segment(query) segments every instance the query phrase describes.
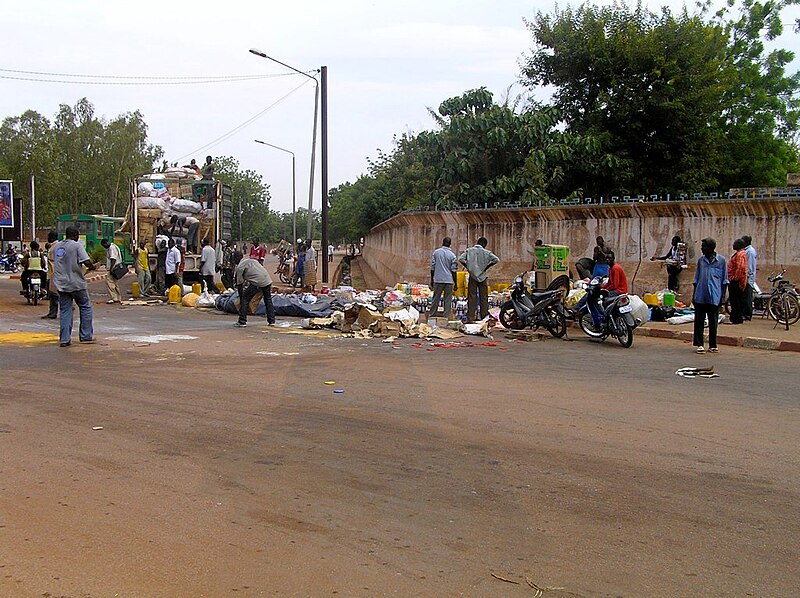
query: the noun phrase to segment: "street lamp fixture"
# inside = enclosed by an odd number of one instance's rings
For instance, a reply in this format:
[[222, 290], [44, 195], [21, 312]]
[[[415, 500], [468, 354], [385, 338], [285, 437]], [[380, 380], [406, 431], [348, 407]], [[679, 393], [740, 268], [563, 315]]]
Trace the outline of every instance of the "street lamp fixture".
[[296, 161], [294, 152], [289, 150], [267, 142], [261, 140], [255, 139], [254, 142], [291, 154], [292, 158], [292, 236], [292, 246], [297, 242], [296, 217], [296, 186], [295, 165]]
[[328, 283], [328, 221], [328, 187], [327, 132], [327, 65], [314, 72], [320, 73], [321, 84], [316, 77], [278, 60], [255, 48], [251, 48], [249, 52], [255, 55], [269, 60], [307, 77], [315, 81], [315, 103], [312, 140], [307, 231], [307, 238], [312, 239], [313, 211], [313, 196], [317, 127], [320, 98], [322, 96], [321, 133], [321, 200], [322, 230], [321, 241], [322, 263], [322, 281]]

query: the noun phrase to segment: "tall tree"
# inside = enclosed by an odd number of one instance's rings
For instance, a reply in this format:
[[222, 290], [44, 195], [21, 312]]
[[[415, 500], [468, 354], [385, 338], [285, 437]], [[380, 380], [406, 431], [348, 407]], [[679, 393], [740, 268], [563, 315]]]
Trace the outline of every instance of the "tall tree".
[[584, 185], [590, 193], [627, 192], [658, 192], [667, 187], [692, 188], [696, 185], [715, 184], [720, 161], [718, 150], [723, 138], [717, 125], [722, 89], [719, 75], [727, 45], [722, 30], [684, 12], [676, 19], [666, 9], [659, 14], [650, 13], [640, 5], [634, 8], [619, 4], [602, 7], [583, 5], [576, 9], [557, 10], [551, 15], [540, 13], [527, 24], [537, 45], [523, 66], [523, 78], [529, 86], [554, 85], [553, 105], [563, 112], [566, 130], [580, 134], [591, 133], [603, 137], [609, 152], [620, 158], [619, 167]]
[[[0, 126], [0, 169], [2, 176], [25, 182], [35, 174], [37, 193], [37, 220], [41, 223], [54, 223], [56, 216], [63, 213], [106, 213], [119, 216], [125, 208], [130, 177], [152, 169], [154, 163], [164, 155], [161, 148], [147, 143], [147, 127], [139, 111], [119, 116], [109, 123], [95, 117], [93, 105], [84, 98], [72, 107], [63, 104], [52, 123], [35, 111], [27, 111], [19, 116], [6, 118]], [[23, 197], [29, 201], [30, 195], [28, 185], [20, 185]]]

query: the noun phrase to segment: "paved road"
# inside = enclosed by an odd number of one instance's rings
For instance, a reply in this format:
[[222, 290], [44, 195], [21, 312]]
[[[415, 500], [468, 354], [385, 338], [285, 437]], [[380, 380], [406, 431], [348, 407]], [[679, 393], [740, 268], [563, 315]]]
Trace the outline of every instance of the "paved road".
[[[56, 327], [17, 305], [7, 285], [0, 288], [0, 359], [4, 365], [0, 395], [0, 596], [165, 596], [276, 595], [531, 596], [523, 576], [541, 585], [566, 588], [549, 596], [789, 596], [798, 594], [800, 480], [797, 354], [726, 348], [718, 357], [694, 355], [685, 343], [638, 337], [632, 349], [588, 342], [572, 330], [575, 341], [499, 342], [496, 346], [442, 349], [404, 339], [398, 345], [253, 325], [241, 331], [232, 327], [234, 317], [172, 308], [95, 306], [99, 344], [59, 349], [48, 336]], [[719, 379], [684, 379], [673, 374], [679, 366], [714, 363]], [[133, 338], [155, 332], [197, 338], [156, 342]], [[522, 583], [515, 585], [492, 578], [491, 573]]]

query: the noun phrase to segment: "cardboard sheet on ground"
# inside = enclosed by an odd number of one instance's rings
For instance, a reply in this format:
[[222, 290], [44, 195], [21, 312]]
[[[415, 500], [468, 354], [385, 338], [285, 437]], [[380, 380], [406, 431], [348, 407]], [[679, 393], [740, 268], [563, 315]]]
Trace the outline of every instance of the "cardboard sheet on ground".
[[439, 328], [431, 331], [429, 334], [425, 335], [426, 338], [434, 338], [442, 340], [448, 340], [453, 339], [464, 336], [464, 334], [458, 331], [443, 328]]

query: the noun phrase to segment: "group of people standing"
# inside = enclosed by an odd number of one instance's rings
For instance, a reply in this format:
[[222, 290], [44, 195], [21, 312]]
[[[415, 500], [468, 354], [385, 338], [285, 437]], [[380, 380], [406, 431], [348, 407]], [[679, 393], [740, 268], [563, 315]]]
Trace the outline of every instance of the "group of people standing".
[[485, 237], [479, 238], [474, 246], [466, 249], [457, 259], [451, 248], [452, 239], [445, 236], [440, 247], [433, 252], [431, 260], [431, 284], [433, 292], [429, 317], [434, 317], [438, 310], [440, 301], [444, 296], [444, 317], [449, 320], [451, 316], [453, 291], [457, 280], [458, 265], [461, 264], [469, 274], [467, 293], [468, 297], [467, 318], [470, 322], [481, 320], [488, 315], [488, 270], [500, 261], [496, 255], [487, 249], [488, 242]]

